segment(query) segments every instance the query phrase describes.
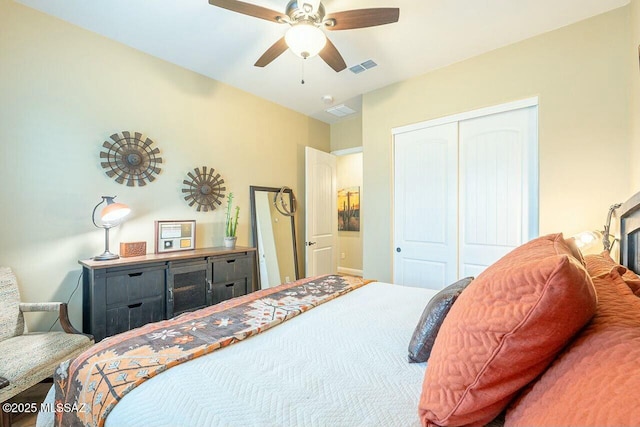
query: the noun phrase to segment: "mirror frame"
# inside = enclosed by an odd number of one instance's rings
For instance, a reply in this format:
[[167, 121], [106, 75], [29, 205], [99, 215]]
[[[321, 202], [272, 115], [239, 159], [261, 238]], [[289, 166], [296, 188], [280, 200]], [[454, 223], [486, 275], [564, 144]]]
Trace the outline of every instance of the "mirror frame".
[[[256, 208], [255, 201], [255, 191], [263, 191], [277, 193], [281, 191], [281, 188], [272, 187], [256, 186], [251, 185], [250, 188], [251, 229], [251, 233], [254, 245], [256, 249], [256, 260], [258, 264], [256, 266], [258, 289], [262, 289], [259, 264], [260, 260], [258, 259], [259, 255], [257, 228]], [[294, 258], [295, 281], [300, 279], [298, 262], [298, 258], [296, 238], [295, 223], [293, 215], [289, 217], [291, 220], [292, 241], [292, 246]], [[290, 205], [293, 203], [293, 193], [292, 189], [288, 188], [283, 191], [288, 194]]]

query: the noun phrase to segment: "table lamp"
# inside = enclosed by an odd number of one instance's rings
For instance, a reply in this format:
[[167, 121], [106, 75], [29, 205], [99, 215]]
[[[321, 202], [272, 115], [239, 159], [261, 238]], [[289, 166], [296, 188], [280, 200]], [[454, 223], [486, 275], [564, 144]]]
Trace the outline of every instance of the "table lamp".
[[[102, 196], [102, 200], [93, 208], [92, 218], [93, 224], [98, 228], [103, 228], [105, 231], [105, 249], [103, 253], [92, 258], [93, 260], [100, 261], [118, 259], [119, 255], [111, 253], [109, 250], [109, 230], [123, 222], [126, 216], [130, 214], [131, 210], [128, 206], [122, 203], [115, 202], [114, 200], [116, 196]], [[100, 213], [101, 226], [96, 223], [95, 215], [98, 207], [104, 203], [106, 203]]]

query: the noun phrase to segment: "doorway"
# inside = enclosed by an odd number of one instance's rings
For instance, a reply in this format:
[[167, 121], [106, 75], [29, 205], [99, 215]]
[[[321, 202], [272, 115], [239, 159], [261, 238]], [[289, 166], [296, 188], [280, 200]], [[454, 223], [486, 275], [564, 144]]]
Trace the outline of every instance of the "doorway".
[[363, 266], [363, 241], [362, 224], [360, 220], [361, 210], [360, 200], [362, 200], [363, 184], [363, 151], [362, 147], [332, 152], [336, 156], [338, 211], [338, 273], [362, 276]]
[[363, 254], [360, 199], [362, 192], [363, 175], [362, 170], [362, 147], [327, 153], [306, 146], [305, 157], [305, 277], [310, 277], [322, 274], [332, 274], [339, 273], [362, 276]]

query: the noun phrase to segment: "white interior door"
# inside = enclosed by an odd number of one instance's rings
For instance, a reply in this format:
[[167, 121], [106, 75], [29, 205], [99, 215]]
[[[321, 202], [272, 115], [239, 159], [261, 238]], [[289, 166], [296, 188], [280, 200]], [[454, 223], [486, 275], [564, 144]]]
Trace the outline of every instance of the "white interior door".
[[412, 286], [440, 289], [456, 280], [457, 271], [457, 241], [458, 155], [457, 151], [458, 137], [458, 123], [450, 123], [395, 135], [394, 142], [394, 162], [395, 166], [394, 197], [394, 283]]
[[314, 149], [310, 147], [305, 147], [305, 192], [306, 196], [305, 213], [306, 217], [305, 236], [305, 276], [310, 277], [325, 274], [337, 273], [337, 231], [338, 227], [336, 173], [336, 157], [331, 154]]
[[529, 107], [461, 121], [459, 129], [460, 165], [460, 251], [459, 277], [477, 276], [488, 266], [514, 248], [536, 236], [538, 232], [537, 140], [537, 107]]

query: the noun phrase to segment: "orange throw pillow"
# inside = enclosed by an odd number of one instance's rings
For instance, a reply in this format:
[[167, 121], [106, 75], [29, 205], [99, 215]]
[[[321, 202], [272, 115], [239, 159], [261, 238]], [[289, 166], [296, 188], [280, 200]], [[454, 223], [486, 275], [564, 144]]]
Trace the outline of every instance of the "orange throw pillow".
[[588, 255], [586, 259], [586, 263], [589, 274], [593, 277], [608, 273], [615, 268], [619, 273], [626, 284], [636, 296], [640, 296], [640, 277], [634, 272], [619, 264], [611, 258], [609, 251], [604, 251], [601, 253]]
[[[616, 268], [610, 271], [593, 278], [598, 296], [598, 310], [592, 321], [531, 387], [516, 400], [506, 414], [506, 426], [637, 426], [640, 422], [640, 406], [637, 401], [640, 388], [640, 372], [637, 367], [640, 356], [640, 301], [627, 286]], [[588, 267], [590, 263], [588, 255], [586, 260]]]
[[445, 319], [435, 342], [425, 375], [419, 409], [420, 418], [424, 426], [483, 425], [495, 418], [508, 404], [519, 390], [543, 372], [557, 354], [594, 314], [596, 306], [596, 298], [592, 282], [586, 270], [572, 255], [561, 234], [538, 238], [512, 251], [478, 276], [460, 296]]
[[627, 272], [627, 268], [619, 264], [612, 259], [608, 251], [604, 251], [599, 254], [590, 254], [585, 256], [585, 265], [591, 277], [595, 277], [604, 274], [608, 274], [614, 267], [621, 275]]

